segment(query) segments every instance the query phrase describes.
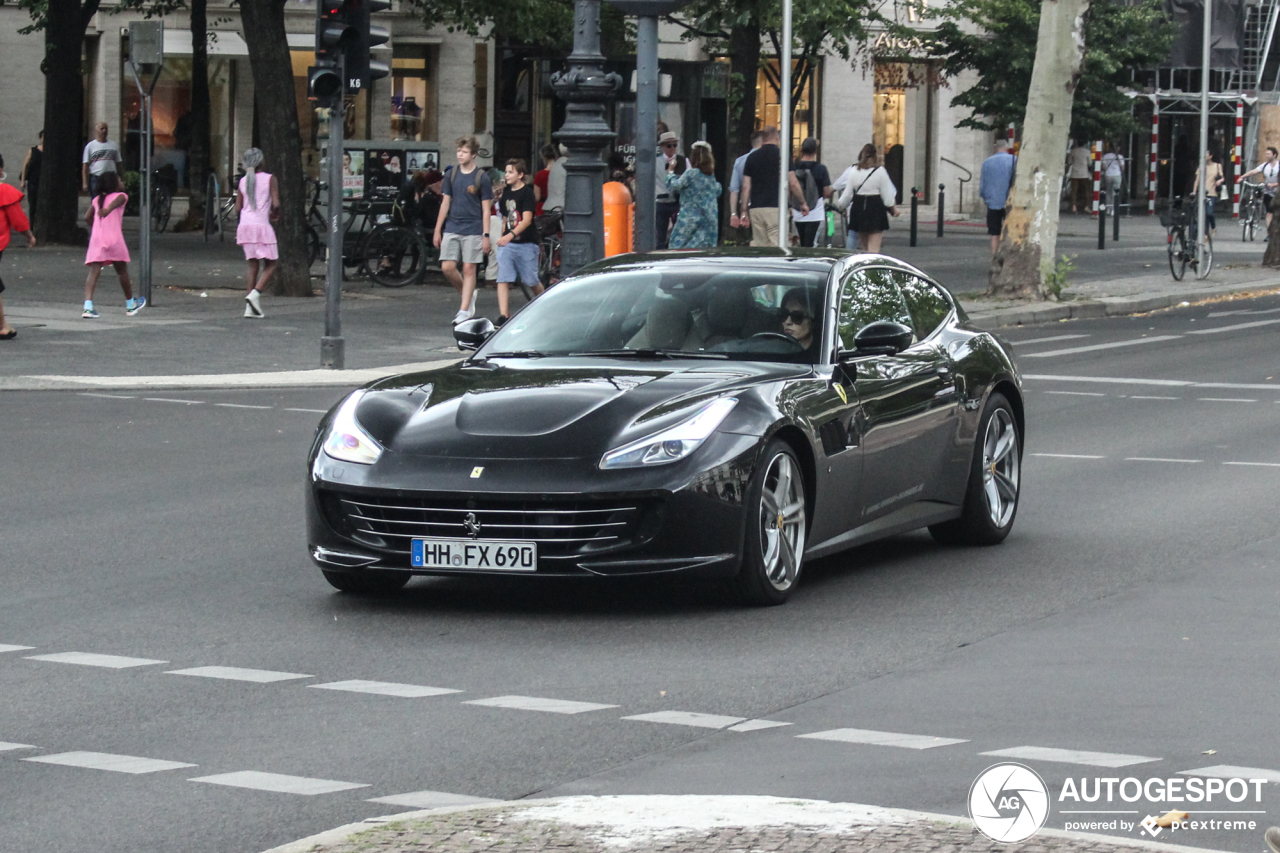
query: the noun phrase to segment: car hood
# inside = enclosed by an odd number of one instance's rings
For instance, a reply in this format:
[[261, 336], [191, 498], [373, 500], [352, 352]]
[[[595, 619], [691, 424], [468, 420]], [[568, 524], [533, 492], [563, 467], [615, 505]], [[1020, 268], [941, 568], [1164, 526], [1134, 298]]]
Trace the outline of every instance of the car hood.
[[564, 458], [596, 457], [622, 442], [653, 433], [688, 416], [700, 403], [757, 382], [809, 369], [805, 366], [734, 362], [709, 364], [704, 361], [621, 364], [611, 359], [540, 359], [536, 361], [503, 360], [484, 363], [462, 363], [434, 371], [393, 377], [372, 386], [357, 410], [358, 421], [389, 451], [398, 454], [475, 459]]

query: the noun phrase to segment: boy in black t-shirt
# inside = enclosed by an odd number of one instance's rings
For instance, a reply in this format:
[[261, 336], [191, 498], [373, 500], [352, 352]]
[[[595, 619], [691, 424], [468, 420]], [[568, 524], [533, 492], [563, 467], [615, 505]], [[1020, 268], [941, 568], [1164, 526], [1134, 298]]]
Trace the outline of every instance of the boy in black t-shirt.
[[533, 187], [526, 183], [527, 167], [524, 159], [514, 158], [506, 162], [504, 177], [507, 186], [500, 203], [503, 221], [503, 233], [497, 244], [499, 316], [496, 325], [502, 326], [509, 318], [509, 285], [519, 281], [532, 288], [536, 296], [544, 291], [538, 275], [539, 243], [533, 220], [536, 203]]

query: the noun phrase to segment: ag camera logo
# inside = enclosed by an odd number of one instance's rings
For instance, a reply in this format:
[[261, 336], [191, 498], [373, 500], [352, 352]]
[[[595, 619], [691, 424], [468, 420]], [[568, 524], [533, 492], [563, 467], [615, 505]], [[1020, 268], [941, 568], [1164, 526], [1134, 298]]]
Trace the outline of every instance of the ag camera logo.
[[1034, 770], [1018, 763], [1000, 763], [989, 768], [976, 778], [970, 790], [968, 803], [970, 816], [978, 830], [993, 841], [1009, 843], [1022, 841], [1036, 833], [1044, 824], [1048, 816], [1050, 801], [1046, 784]]

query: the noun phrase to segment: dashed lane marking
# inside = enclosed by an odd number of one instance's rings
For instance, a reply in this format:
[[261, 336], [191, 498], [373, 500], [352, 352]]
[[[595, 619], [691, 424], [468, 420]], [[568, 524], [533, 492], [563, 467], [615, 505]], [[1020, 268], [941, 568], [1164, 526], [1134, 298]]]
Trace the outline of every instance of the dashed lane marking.
[[1234, 331], [1275, 324], [1280, 323], [1280, 319], [1269, 319], [1213, 328], [1192, 330], [1186, 334], [1203, 335]]
[[874, 745], [899, 747], [920, 750], [964, 743], [968, 740], [847, 728], [843, 728], [796, 736], [799, 738]]
[[28, 745], [9, 742], [4, 742], [0, 741], [0, 751], [10, 751], [26, 749], [36, 749], [39, 747]]
[[67, 652], [33, 656], [29, 656], [25, 659], [49, 662], [63, 663], [117, 669], [164, 664], [169, 661], [102, 654], [78, 652]]
[[1065, 453], [1033, 453], [1029, 455], [1037, 457], [1059, 458], [1078, 459], [1083, 459], [1094, 460], [1108, 458], [1103, 455], [1063, 454]]
[[199, 405], [204, 403], [204, 401], [170, 398], [142, 398], [143, 400], [151, 402], [160, 402], [180, 404], [191, 405]]
[[622, 719], [707, 728], [720, 729], [745, 722], [746, 718], [701, 713], [677, 711], [663, 711], [623, 717]]
[[221, 666], [206, 666], [166, 672], [172, 674], [259, 683], [267, 683], [315, 677], [307, 674], [284, 672], [245, 668]]
[[370, 799], [366, 802], [379, 803], [418, 809], [427, 809], [457, 806], [478, 805], [500, 801], [492, 799], [427, 790]]
[[[1024, 374], [1023, 379], [1035, 381], [1060, 381], [1084, 383], [1118, 384], [1125, 385], [1149, 385], [1154, 386], [1233, 390], [1280, 390], [1280, 384], [1250, 383], [1199, 382], [1183, 380], [1067, 375], [1041, 374]], [[1044, 352], [1035, 355], [1046, 355]]]
[[21, 759], [22, 761], [43, 763], [132, 774], [143, 774], [199, 766], [194, 764], [131, 756], [94, 752], [68, 752], [58, 754], [32, 757]]
[[1155, 400], [1181, 400], [1182, 398], [1173, 396], [1151, 395], [1128, 395], [1128, 399]]
[[1007, 749], [984, 752], [980, 755], [1087, 765], [1112, 768], [1118, 768], [1138, 764], [1160, 761], [1160, 758], [1134, 755], [1028, 746], [1021, 746]]
[[1178, 775], [1183, 775], [1220, 778], [1266, 779], [1274, 783], [1280, 783], [1280, 770], [1227, 765], [1216, 765], [1189, 770], [1178, 771]]
[[482, 706], [563, 714], [575, 714], [620, 707], [616, 705], [563, 700], [515, 695], [506, 695], [486, 699], [472, 700], [462, 703]]
[[1223, 465], [1257, 467], [1269, 467], [1280, 468], [1280, 463], [1264, 462], [1229, 461], [1228, 461], [1222, 463]]
[[16, 645], [0, 644], [0, 653], [17, 651], [28, 650], [35, 648], [30, 646]]
[[1204, 460], [1194, 459], [1172, 458], [1148, 457], [1126, 457], [1124, 461], [1160, 462], [1167, 463], [1198, 464]]
[[410, 698], [414, 698], [461, 693], [461, 690], [418, 685], [361, 680], [349, 680], [338, 682], [308, 685], [312, 688]]
[[236, 408], [241, 409], [257, 409], [261, 410], [274, 408], [273, 406], [226, 403], [214, 403], [213, 405], [220, 407]]
[[291, 407], [286, 407], [281, 410], [285, 411], [307, 413], [318, 413], [322, 414], [327, 413], [327, 410]]
[[1041, 358], [1118, 348], [1179, 339], [1182, 335], [1157, 335], [1144, 338], [1106, 343], [1066, 348], [1034, 353], [1021, 353], [1019, 357], [1024, 358]]
[[84, 396], [111, 399], [136, 399], [136, 397], [131, 395], [122, 395], [88, 392], [80, 392], [79, 396]]
[[1085, 396], [1098, 397], [1104, 397], [1109, 396], [1103, 392], [1061, 391], [1050, 390], [1043, 393], [1061, 395]]
[[360, 788], [371, 787], [367, 784], [355, 783], [254, 771], [239, 771], [235, 772], [194, 778], [187, 781], [214, 784], [233, 787], [310, 796]]
[[1217, 402], [1242, 403], [1254, 403], [1259, 402], [1255, 399], [1245, 398], [1221, 398], [1205, 397], [1196, 399], [1200, 401]]
[[727, 731], [742, 732], [747, 732], [779, 727], [790, 726], [794, 723], [756, 719], [752, 719], [729, 727]]
[[1011, 342], [1016, 346], [1045, 343], [1065, 340], [1085, 338], [1092, 336], [1088, 334], [1065, 334], [1031, 339], [1027, 340], [1016, 340]]

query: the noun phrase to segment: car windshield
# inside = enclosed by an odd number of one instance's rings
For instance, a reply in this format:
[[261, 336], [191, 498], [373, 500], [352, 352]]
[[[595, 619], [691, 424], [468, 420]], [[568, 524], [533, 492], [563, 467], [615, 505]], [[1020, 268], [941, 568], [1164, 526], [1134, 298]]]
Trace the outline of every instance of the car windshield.
[[827, 276], [825, 271], [760, 267], [728, 269], [723, 265], [673, 262], [641, 268], [623, 269], [568, 279], [545, 293], [506, 323], [477, 354], [477, 358], [498, 357], [503, 353], [523, 356], [590, 355], [624, 358], [691, 357], [817, 363]]

